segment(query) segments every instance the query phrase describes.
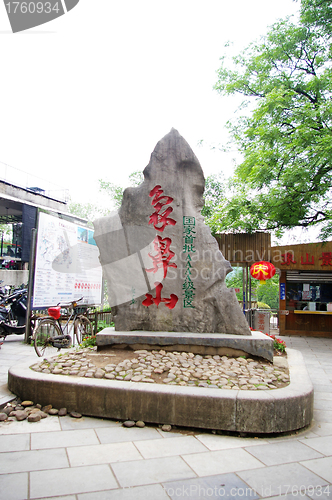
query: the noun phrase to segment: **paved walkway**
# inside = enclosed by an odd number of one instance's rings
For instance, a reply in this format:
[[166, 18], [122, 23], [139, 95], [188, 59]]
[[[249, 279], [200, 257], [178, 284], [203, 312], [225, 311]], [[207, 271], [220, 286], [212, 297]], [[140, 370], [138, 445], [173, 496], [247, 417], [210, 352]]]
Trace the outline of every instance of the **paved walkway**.
[[[49, 417], [37, 423], [20, 422], [0, 423], [0, 498], [6, 500], [46, 499], [53, 498], [60, 500], [108, 500], [225, 499], [292, 498], [332, 500], [332, 339], [298, 338], [282, 337], [287, 345], [302, 352], [315, 389], [314, 422], [310, 429], [291, 436], [262, 438], [243, 438], [204, 432], [163, 432], [156, 426], [125, 428], [118, 422], [86, 417], [77, 420], [69, 417]], [[20, 337], [10, 336], [4, 343], [0, 351], [0, 405], [13, 397], [6, 387], [8, 367], [26, 360], [37, 360], [32, 347], [23, 344]]]

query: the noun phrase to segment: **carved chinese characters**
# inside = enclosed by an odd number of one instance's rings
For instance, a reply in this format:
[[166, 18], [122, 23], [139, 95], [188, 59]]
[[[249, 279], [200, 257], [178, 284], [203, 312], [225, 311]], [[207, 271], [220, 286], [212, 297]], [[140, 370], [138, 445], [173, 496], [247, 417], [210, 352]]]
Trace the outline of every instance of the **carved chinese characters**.
[[[173, 219], [168, 217], [174, 209], [171, 207], [163, 208], [173, 202], [173, 197], [163, 195], [163, 191], [160, 185], [156, 185], [151, 191], [149, 196], [153, 198], [151, 203], [155, 210], [149, 219], [149, 224], [153, 224], [154, 228], [159, 232], [163, 232], [168, 225], [174, 226], [177, 222]], [[149, 252], [148, 254], [152, 261], [152, 268], [144, 269], [148, 272], [156, 273], [161, 267], [163, 271], [164, 280], [167, 276], [168, 267], [178, 268], [174, 262], [169, 262], [176, 254], [169, 248], [172, 242], [171, 238], [167, 237], [163, 238], [158, 234], [153, 241], [154, 248], [154, 252]], [[141, 302], [143, 306], [148, 307], [154, 304], [158, 307], [160, 303], [164, 303], [169, 309], [173, 309], [178, 301], [177, 295], [171, 293], [170, 298], [161, 298], [163, 285], [159, 282], [155, 282], [156, 292], [154, 299], [151, 293], [146, 293], [146, 299]]]
[[151, 191], [149, 195], [151, 197], [153, 197], [152, 204], [155, 208], [155, 212], [150, 216], [149, 224], [153, 224], [154, 228], [162, 233], [168, 224], [174, 226], [177, 222], [173, 219], [168, 217], [174, 209], [170, 207], [165, 209], [164, 205], [172, 204], [173, 198], [163, 195], [163, 191], [159, 185], [156, 185]]
[[163, 277], [166, 278], [167, 272], [168, 267], [172, 267], [176, 268], [178, 266], [174, 262], [170, 262], [173, 257], [174, 257], [175, 253], [170, 250], [170, 246], [172, 242], [170, 238], [166, 238], [162, 239], [161, 236], [157, 235], [153, 242], [155, 251], [148, 254], [151, 258], [153, 267], [145, 270], [148, 272], [156, 272], [159, 268], [163, 268]]
[[154, 304], [158, 307], [160, 303], [165, 303], [165, 306], [169, 308], [169, 309], [173, 309], [178, 301], [178, 297], [174, 294], [170, 294], [170, 298], [161, 298], [161, 293], [163, 286], [161, 283], [156, 282], [155, 284], [156, 288], [156, 296], [153, 298], [151, 294], [146, 294], [146, 299], [141, 303], [145, 306], [148, 307]]
[[193, 280], [191, 279], [192, 259], [192, 254], [195, 253], [194, 242], [196, 237], [195, 224], [195, 217], [183, 216], [183, 240], [184, 238], [183, 252], [185, 255], [186, 261], [185, 280], [183, 284], [183, 308], [194, 308], [193, 301], [195, 294], [195, 288]]

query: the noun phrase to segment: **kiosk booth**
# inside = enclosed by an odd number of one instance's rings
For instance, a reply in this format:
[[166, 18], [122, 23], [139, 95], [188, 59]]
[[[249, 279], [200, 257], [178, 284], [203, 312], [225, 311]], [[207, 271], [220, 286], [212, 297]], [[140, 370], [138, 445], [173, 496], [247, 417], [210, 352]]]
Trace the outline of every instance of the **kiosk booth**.
[[271, 248], [271, 261], [281, 272], [280, 276], [279, 329], [280, 335], [293, 335], [327, 337], [332, 338], [332, 241], [327, 242], [303, 244]]

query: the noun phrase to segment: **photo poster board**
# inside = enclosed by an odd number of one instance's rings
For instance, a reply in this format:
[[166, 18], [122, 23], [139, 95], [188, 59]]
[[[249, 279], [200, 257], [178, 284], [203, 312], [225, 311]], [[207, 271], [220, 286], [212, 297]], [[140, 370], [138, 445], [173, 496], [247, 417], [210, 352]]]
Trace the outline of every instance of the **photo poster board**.
[[50, 214], [39, 211], [36, 247], [32, 309], [42, 309], [62, 303], [66, 303], [83, 298], [80, 304], [97, 305], [102, 304], [102, 268], [99, 261], [99, 250], [93, 237], [93, 230], [87, 227], [81, 226]]

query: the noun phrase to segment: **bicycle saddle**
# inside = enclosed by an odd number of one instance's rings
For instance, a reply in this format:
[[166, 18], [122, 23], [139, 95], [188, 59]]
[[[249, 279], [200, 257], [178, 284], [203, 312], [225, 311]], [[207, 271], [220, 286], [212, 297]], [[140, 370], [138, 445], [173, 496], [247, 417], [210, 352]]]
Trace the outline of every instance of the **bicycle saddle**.
[[59, 306], [55, 306], [57, 307], [52, 307], [48, 308], [48, 313], [52, 318], [56, 319], [56, 320], [60, 318], [61, 314], [61, 307]]

